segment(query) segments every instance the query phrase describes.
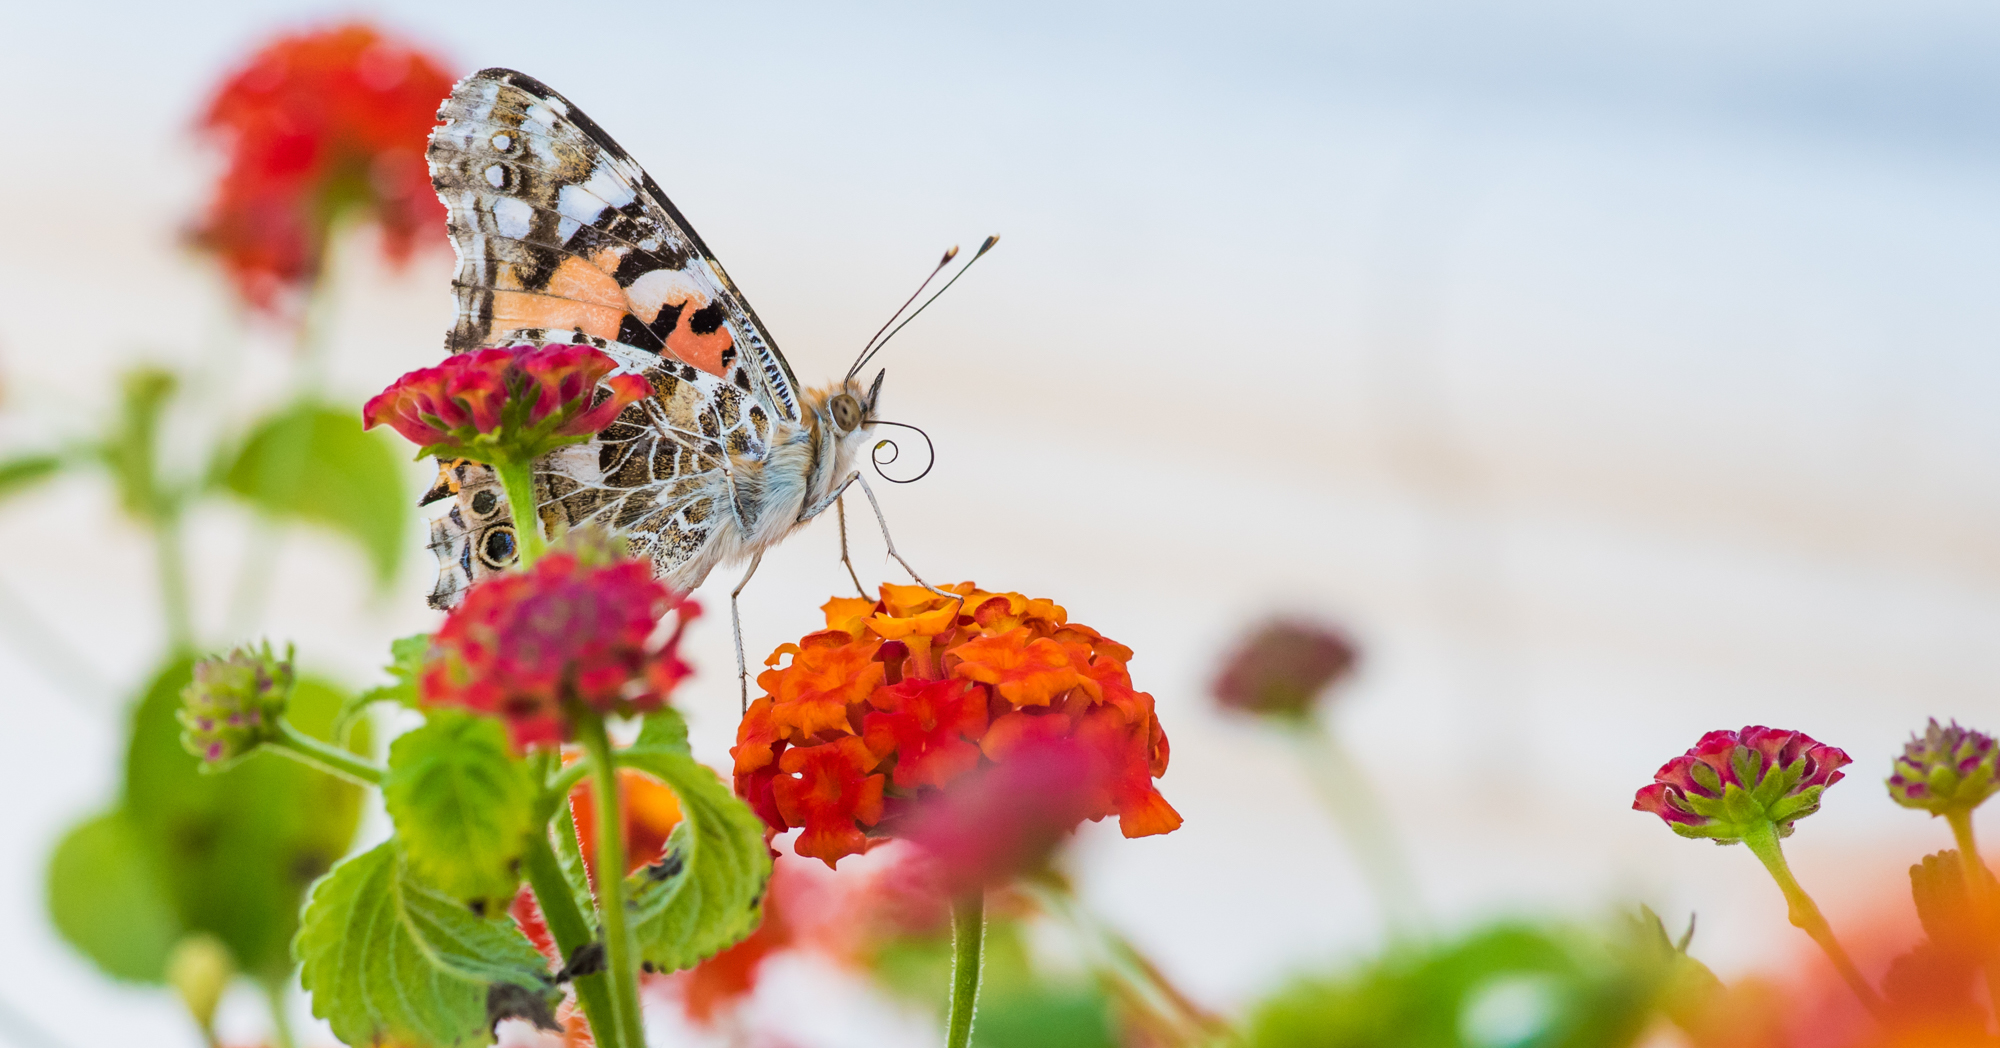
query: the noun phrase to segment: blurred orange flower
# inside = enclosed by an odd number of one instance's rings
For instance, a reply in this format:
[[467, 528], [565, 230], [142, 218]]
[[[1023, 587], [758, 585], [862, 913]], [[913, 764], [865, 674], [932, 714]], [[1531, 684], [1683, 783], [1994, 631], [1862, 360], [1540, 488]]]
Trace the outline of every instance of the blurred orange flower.
[[1126, 666], [1133, 652], [1087, 627], [1070, 623], [1062, 606], [1016, 593], [988, 593], [967, 582], [950, 587], [945, 597], [917, 586], [883, 585], [878, 601], [836, 597], [822, 606], [827, 628], [774, 651], [757, 681], [764, 692], [743, 717], [733, 754], [737, 789], [775, 834], [803, 828], [793, 850], [831, 865], [884, 839], [924, 792], [941, 789], [1031, 740], [1062, 738], [1084, 745], [1107, 773], [1081, 813], [1093, 821], [1116, 813], [1126, 837], [1170, 832], [1182, 820], [1152, 784], [1166, 769], [1169, 748], [1148, 694], [1134, 690]]
[[440, 100], [448, 94], [456, 78], [437, 57], [366, 24], [357, 22], [278, 38], [256, 52], [215, 92], [198, 125], [227, 151], [227, 165], [193, 237], [198, 245], [216, 254], [241, 295], [255, 309], [277, 315], [296, 305], [286, 293], [307, 287], [319, 274], [332, 225], [352, 212], [378, 223], [391, 262], [406, 259], [420, 230], [442, 231], [443, 209], [430, 184], [424, 151]]

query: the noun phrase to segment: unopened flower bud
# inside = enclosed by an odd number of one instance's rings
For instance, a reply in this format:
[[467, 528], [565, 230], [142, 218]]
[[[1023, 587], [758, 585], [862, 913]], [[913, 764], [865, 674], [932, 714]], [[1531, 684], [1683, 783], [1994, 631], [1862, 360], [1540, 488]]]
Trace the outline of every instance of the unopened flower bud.
[[1923, 735], [1913, 735], [1902, 755], [1895, 760], [1887, 785], [1892, 798], [1903, 806], [1926, 810], [1937, 816], [1976, 808], [2000, 787], [1996, 780], [1996, 760], [2000, 760], [2000, 750], [1991, 736], [1959, 726], [1955, 721], [1945, 728], [1932, 718]]
[[1228, 658], [1211, 691], [1222, 706], [1251, 713], [1284, 716], [1303, 716], [1326, 689], [1352, 671], [1358, 657], [1354, 645], [1339, 631], [1314, 623], [1295, 621], [1275, 621], [1258, 629], [1241, 643]]
[[168, 959], [166, 975], [203, 1031], [212, 1030], [214, 1014], [235, 973], [234, 961], [227, 946], [212, 934], [197, 932], [184, 936], [176, 942]]
[[1793, 822], [1818, 810], [1823, 789], [1845, 776], [1838, 769], [1852, 761], [1842, 750], [1815, 741], [1803, 733], [1750, 725], [1739, 731], [1714, 731], [1704, 735], [1695, 747], [1658, 769], [1654, 783], [1639, 790], [1632, 807], [1658, 815], [1682, 836], [1732, 843], [1752, 834], [1760, 824], [1769, 822], [1779, 838], [1790, 835]]
[[207, 658], [195, 664], [192, 681], [184, 688], [178, 717], [183, 727], [182, 740], [184, 747], [212, 768], [221, 768], [251, 753], [257, 746], [278, 736], [279, 724], [296, 681], [289, 648], [284, 659], [275, 658], [267, 642], [254, 649], [246, 647], [236, 649], [227, 656]]

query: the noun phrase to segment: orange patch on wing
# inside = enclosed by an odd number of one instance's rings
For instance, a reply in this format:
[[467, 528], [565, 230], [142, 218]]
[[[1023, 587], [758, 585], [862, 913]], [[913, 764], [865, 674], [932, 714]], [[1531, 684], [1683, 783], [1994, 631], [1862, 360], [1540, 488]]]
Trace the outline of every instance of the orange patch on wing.
[[505, 290], [492, 292], [492, 331], [501, 332], [520, 328], [579, 329], [592, 336], [613, 340], [617, 338], [625, 312], [622, 308], [610, 308], [600, 305], [551, 297], [541, 294]]
[[624, 291], [611, 274], [579, 258], [569, 257], [564, 260], [551, 275], [544, 290], [546, 294], [568, 299], [581, 303], [590, 303], [623, 312], [629, 311], [629, 303]]
[[684, 309], [679, 321], [666, 340], [668, 351], [680, 360], [719, 378], [726, 373], [721, 357], [724, 351], [734, 345], [731, 325], [727, 322], [708, 335], [696, 335], [689, 326], [691, 314], [700, 308], [691, 300]]

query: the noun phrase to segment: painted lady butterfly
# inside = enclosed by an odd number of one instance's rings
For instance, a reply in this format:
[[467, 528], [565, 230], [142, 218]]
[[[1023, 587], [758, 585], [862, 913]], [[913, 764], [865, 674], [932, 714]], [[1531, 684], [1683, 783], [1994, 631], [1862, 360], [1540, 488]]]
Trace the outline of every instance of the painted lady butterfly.
[[[659, 187], [598, 125], [560, 95], [523, 73], [494, 67], [460, 81], [442, 107], [427, 151], [433, 182], [449, 213], [449, 233], [457, 254], [455, 324], [446, 341], [451, 353], [497, 344], [590, 343], [651, 383], [654, 395], [631, 405], [593, 441], [557, 450], [536, 464], [534, 484], [540, 513], [550, 531], [596, 523], [628, 536], [630, 552], [650, 558], [658, 575], [690, 591], [720, 563], [749, 559], [752, 573], [762, 552], [832, 505], [858, 473], [849, 467], [874, 428], [883, 374], [865, 388], [855, 379], [861, 359], [839, 383], [803, 391], [776, 345], [715, 258]], [[514, 560], [514, 526], [496, 475], [484, 464], [442, 462], [440, 480], [423, 502], [455, 501], [433, 524], [430, 545], [441, 563], [431, 605], [451, 608], [470, 585]]]

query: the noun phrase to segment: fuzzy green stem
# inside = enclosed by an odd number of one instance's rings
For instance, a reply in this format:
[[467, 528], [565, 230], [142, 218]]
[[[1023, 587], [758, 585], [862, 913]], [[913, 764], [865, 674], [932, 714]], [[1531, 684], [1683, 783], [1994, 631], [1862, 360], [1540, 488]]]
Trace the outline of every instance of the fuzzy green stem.
[[276, 1048], [296, 1048], [296, 1042], [287, 1012], [286, 988], [287, 980], [282, 978], [264, 982], [272, 1023], [272, 1038]]
[[952, 906], [952, 922], [954, 958], [946, 1048], [969, 1048], [982, 972], [982, 952], [985, 924], [983, 909], [984, 892], [974, 891], [954, 900]]
[[[545, 831], [530, 835], [524, 863], [524, 870], [552, 937], [561, 951], [565, 962], [572, 963], [578, 950], [595, 940], [589, 921], [577, 904]], [[572, 982], [578, 1000], [600, 1048], [635, 1048], [623, 1042], [622, 1031], [616, 1022], [609, 985], [603, 972], [573, 977]]]
[[1385, 815], [1379, 799], [1360, 767], [1323, 720], [1306, 714], [1293, 722], [1291, 735], [1300, 746], [1300, 758], [1314, 787], [1347, 842], [1394, 938], [1410, 938], [1420, 932], [1427, 923], [1416, 890], [1417, 880]]
[[1814, 901], [1794, 877], [1782, 852], [1774, 824], [1765, 821], [1756, 824], [1743, 838], [1744, 842], [1763, 864], [1786, 897], [1790, 922], [1808, 934], [1827, 956], [1869, 1012], [1879, 1018], [1883, 1014], [1884, 1004], [1835, 937], [1831, 928]]
[[624, 824], [622, 800], [611, 746], [602, 717], [588, 710], [576, 711], [577, 733], [588, 755], [596, 802], [597, 844], [596, 881], [599, 914], [605, 942], [606, 974], [611, 983], [612, 1015], [626, 1045], [635, 1048], [645, 1045], [637, 989], [637, 965], [627, 920], [624, 880], [626, 857], [622, 828]]
[[263, 745], [277, 752], [325, 772], [362, 786], [380, 788], [387, 769], [346, 750], [303, 733], [281, 717], [278, 722], [279, 738], [268, 741]]
[[533, 492], [533, 474], [532, 463], [512, 460], [504, 460], [494, 464], [508, 499], [514, 525], [520, 567], [525, 570], [533, 565], [547, 549], [542, 534]]
[[[1995, 921], [1995, 902], [1991, 876], [1979, 852], [1971, 819], [1971, 809], [1955, 809], [1944, 814], [1955, 839], [1976, 925], [1982, 929], [1992, 928]], [[1983, 953], [1982, 964], [1990, 1002], [1996, 1021], [2000, 1021], [2000, 961], [1987, 934], [1982, 934], [1979, 939]]]

